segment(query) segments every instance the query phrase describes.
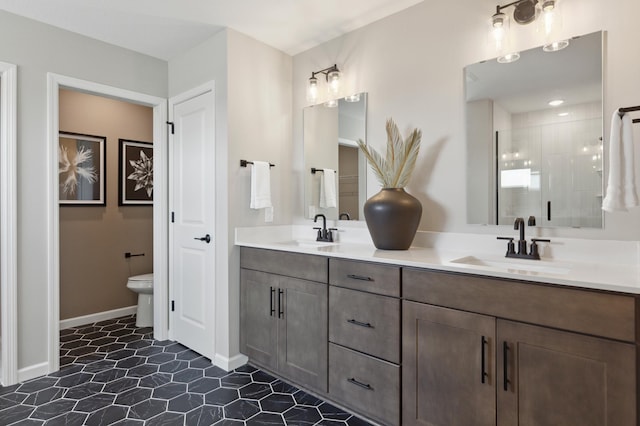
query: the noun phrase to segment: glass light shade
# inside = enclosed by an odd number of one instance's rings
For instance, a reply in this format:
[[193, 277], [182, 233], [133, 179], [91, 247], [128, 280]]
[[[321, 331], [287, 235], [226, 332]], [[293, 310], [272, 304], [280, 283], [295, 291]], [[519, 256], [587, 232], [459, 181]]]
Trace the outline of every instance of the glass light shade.
[[496, 51], [499, 55], [504, 53], [506, 49], [506, 43], [508, 43], [509, 24], [509, 20], [506, 14], [499, 12], [492, 16], [490, 24], [490, 36], [491, 42], [495, 47]]
[[542, 49], [546, 52], [553, 52], [561, 50], [565, 48], [569, 45], [569, 40], [561, 40], [553, 42], [544, 45]]
[[544, 41], [543, 50], [547, 52], [552, 52], [564, 49], [569, 45], [569, 41], [562, 38], [560, 33], [562, 28], [562, 15], [560, 9], [560, 0], [544, 0], [539, 1], [540, 13], [539, 19], [537, 21], [537, 26], [538, 32], [542, 34]]
[[338, 100], [334, 99], [333, 99], [324, 103], [324, 106], [329, 108], [333, 108], [338, 106]]
[[511, 63], [516, 61], [521, 58], [519, 52], [512, 52], [507, 54], [506, 54], [499, 56], [498, 55], [497, 62], [500, 63]]
[[328, 90], [329, 94], [334, 97], [338, 97], [340, 89], [340, 80], [341, 76], [339, 70], [333, 70], [335, 71], [330, 71], [327, 75]]
[[360, 94], [358, 93], [356, 94], [355, 94], [347, 96], [344, 98], [346, 102], [359, 102], [360, 100]]
[[317, 102], [318, 94], [318, 82], [317, 78], [313, 77], [311, 77], [308, 82], [307, 97], [307, 101], [313, 103]]

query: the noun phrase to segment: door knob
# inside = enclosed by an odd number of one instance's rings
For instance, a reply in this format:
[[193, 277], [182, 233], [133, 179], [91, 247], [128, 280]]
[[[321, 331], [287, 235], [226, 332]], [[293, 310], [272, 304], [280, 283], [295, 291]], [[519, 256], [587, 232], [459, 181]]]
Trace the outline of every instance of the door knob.
[[211, 242], [211, 236], [208, 234], [207, 234], [203, 237], [196, 237], [193, 239], [201, 241], [205, 241], [207, 244]]

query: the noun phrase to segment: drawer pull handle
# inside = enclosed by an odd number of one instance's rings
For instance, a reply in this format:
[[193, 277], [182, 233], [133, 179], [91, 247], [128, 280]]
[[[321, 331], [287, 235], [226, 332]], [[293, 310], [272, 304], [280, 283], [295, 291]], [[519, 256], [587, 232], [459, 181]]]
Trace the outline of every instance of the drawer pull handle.
[[503, 343], [503, 387], [504, 391], [508, 391], [508, 386], [510, 382], [508, 378], [508, 356], [509, 346], [508, 344], [505, 340]]
[[373, 389], [370, 385], [359, 381], [354, 378], [348, 378], [347, 381], [351, 383], [364, 389], [373, 391]]
[[352, 324], [367, 328], [374, 328], [370, 323], [366, 323], [358, 321], [354, 319], [351, 319], [347, 320], [347, 322]]
[[483, 385], [486, 381], [487, 376], [488, 378], [488, 374], [486, 370], [486, 359], [485, 348], [488, 342], [485, 336], [481, 336], [481, 382]]
[[352, 274], [348, 274], [347, 277], [353, 279], [367, 281], [374, 281], [374, 279], [370, 277], [358, 275]]

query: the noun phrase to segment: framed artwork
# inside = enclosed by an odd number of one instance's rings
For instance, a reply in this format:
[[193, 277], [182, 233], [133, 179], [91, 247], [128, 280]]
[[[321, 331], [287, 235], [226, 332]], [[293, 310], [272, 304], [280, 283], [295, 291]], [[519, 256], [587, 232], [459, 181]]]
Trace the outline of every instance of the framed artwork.
[[153, 205], [153, 143], [128, 140], [119, 138], [119, 205]]
[[106, 205], [106, 158], [105, 154], [106, 144], [106, 137], [64, 132], [59, 132], [58, 158], [59, 166], [59, 204], [64, 205], [93, 205], [102, 206]]

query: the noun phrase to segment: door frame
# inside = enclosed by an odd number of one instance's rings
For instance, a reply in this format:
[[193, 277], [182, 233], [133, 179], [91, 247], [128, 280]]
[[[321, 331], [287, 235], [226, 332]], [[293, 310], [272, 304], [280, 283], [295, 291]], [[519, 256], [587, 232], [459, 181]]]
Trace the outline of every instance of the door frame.
[[151, 107], [153, 108], [154, 180], [153, 223], [153, 241], [154, 257], [153, 261], [154, 281], [154, 339], [166, 341], [168, 334], [168, 201], [167, 197], [168, 175], [167, 167], [168, 161], [167, 124], [167, 99], [53, 73], [47, 73], [47, 128], [48, 190], [47, 217], [48, 226], [47, 241], [47, 273], [48, 333], [47, 339], [48, 351], [47, 371], [40, 374], [55, 372], [59, 369], [59, 301], [60, 283], [59, 222], [58, 154], [57, 145], [59, 129], [59, 90], [63, 88]]
[[17, 141], [17, 67], [13, 64], [0, 62], [0, 233], [1, 237], [0, 244], [0, 319], [1, 323], [0, 336], [0, 383], [5, 386], [17, 383], [18, 350], [17, 305]]
[[[214, 93], [213, 102], [213, 107], [215, 112], [215, 81], [210, 81], [201, 85], [181, 93], [168, 99], [168, 121], [174, 123], [174, 117], [173, 112], [176, 105], [210, 92]], [[173, 246], [174, 242], [174, 227], [169, 225], [168, 244], [169, 249], [168, 258], [168, 263], [170, 269], [174, 264]], [[167, 189], [168, 197], [168, 211], [175, 211], [174, 191], [168, 185]], [[216, 326], [215, 303], [213, 305], [214, 313], [213, 317], [214, 319], [212, 339], [213, 339], [213, 350], [211, 362], [214, 362], [214, 357], [216, 353], [216, 343], [215, 336], [217, 332]], [[173, 317], [169, 311], [168, 320], [168, 339], [175, 340], [172, 327]], [[170, 178], [174, 172], [174, 163], [169, 155], [167, 178]], [[216, 237], [216, 229], [213, 229], [214, 241], [214, 263], [218, 256], [218, 245]], [[169, 298], [167, 302], [174, 299], [174, 286], [169, 279], [168, 296]], [[214, 295], [215, 293], [215, 280], [217, 277], [217, 270], [214, 279]], [[168, 136], [173, 144], [173, 135], [168, 135]], [[214, 115], [214, 135], [215, 133], [215, 113]], [[169, 269], [168, 274], [173, 273]], [[214, 182], [214, 192], [216, 187]], [[214, 227], [218, 223], [214, 222]]]

